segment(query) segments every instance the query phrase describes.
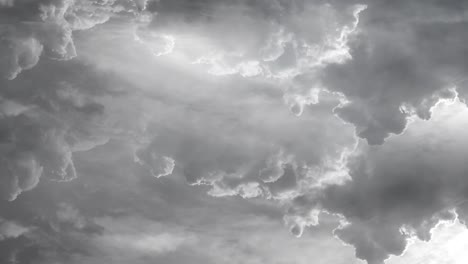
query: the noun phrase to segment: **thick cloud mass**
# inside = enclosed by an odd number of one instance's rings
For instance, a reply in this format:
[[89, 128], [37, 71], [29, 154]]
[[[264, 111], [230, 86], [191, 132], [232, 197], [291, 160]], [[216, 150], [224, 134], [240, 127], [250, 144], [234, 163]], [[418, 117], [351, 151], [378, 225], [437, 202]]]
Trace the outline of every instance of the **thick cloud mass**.
[[[316, 0], [82, 0], [0, 0], [0, 199], [0, 262], [10, 263], [253, 263], [308, 263], [312, 258], [320, 263], [350, 263], [345, 254], [333, 254], [341, 241], [355, 250], [356, 257], [370, 264], [381, 264], [392, 255], [392, 261], [407, 250], [409, 240], [431, 241], [431, 230], [442, 220], [468, 223], [467, 141], [464, 132], [468, 127], [465, 48], [468, 7], [464, 1]], [[278, 231], [280, 223], [287, 227]]]
[[371, 263], [380, 263], [391, 254], [400, 255], [406, 247], [407, 239], [413, 235], [422, 240], [428, 241], [431, 237], [431, 229], [441, 220], [449, 220], [455, 217], [452, 210], [457, 210], [460, 221], [465, 221], [466, 199], [468, 183], [465, 178], [468, 168], [464, 159], [467, 141], [461, 136], [466, 128], [466, 107], [460, 103], [449, 105], [443, 103], [434, 109], [435, 113], [430, 122], [417, 121], [409, 125], [405, 134], [390, 139], [384, 146], [376, 148], [363, 145], [355, 156], [349, 162], [351, 181], [341, 186], [332, 186], [325, 189], [318, 202], [326, 210], [340, 214], [346, 219], [347, 224], [336, 230], [336, 235], [344, 241], [355, 246], [357, 256]]
[[[443, 2], [439, 1], [397, 1], [393, 4], [388, 1], [376, 1], [369, 4], [369, 8], [359, 21], [362, 33], [357, 40], [352, 43], [351, 54], [353, 59], [344, 64], [332, 64], [324, 71], [321, 78], [327, 88], [344, 94], [348, 100], [346, 104], [336, 109], [337, 114], [346, 121], [355, 125], [359, 136], [368, 140], [369, 144], [381, 144], [391, 134], [401, 134], [405, 128], [408, 116], [414, 114], [423, 119], [430, 119], [430, 108], [434, 105], [445, 89], [456, 86], [463, 100], [465, 95], [464, 78], [466, 66], [461, 54], [465, 53], [464, 41], [466, 34], [462, 33], [466, 20], [465, 7], [462, 2], [452, 1]], [[400, 111], [402, 106], [408, 107], [407, 111]]]

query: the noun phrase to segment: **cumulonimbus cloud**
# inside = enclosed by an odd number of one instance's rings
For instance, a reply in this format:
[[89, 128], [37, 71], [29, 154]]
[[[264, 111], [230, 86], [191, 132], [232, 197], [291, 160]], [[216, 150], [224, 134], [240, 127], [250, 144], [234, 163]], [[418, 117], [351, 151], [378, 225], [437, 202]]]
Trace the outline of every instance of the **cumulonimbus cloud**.
[[[57, 181], [68, 181], [77, 177], [73, 155], [79, 151], [87, 151], [112, 139], [124, 141], [134, 150], [135, 160], [157, 179], [174, 174], [183, 175], [190, 185], [208, 185], [208, 194], [214, 197], [236, 196], [267, 199], [286, 207], [285, 223], [295, 236], [300, 236], [306, 227], [319, 224], [319, 212], [326, 211], [342, 218], [343, 224], [334, 232], [340, 239], [356, 247], [356, 255], [372, 264], [382, 263], [390, 255], [402, 254], [411, 235], [428, 241], [430, 230], [438, 220], [454, 217], [449, 211], [455, 209], [461, 221], [466, 221], [464, 165], [465, 144], [461, 130], [467, 91], [463, 77], [467, 68], [461, 54], [465, 53], [464, 15], [444, 4], [398, 1], [395, 8], [389, 8], [389, 1], [323, 4], [311, 1], [188, 1], [38, 1], [0, 1], [0, 73], [9, 81], [1, 80], [6, 88], [0, 92], [0, 137], [2, 197], [11, 201], [21, 193], [35, 188], [42, 177]], [[90, 72], [78, 67], [58, 78], [36, 66], [42, 58], [45, 66], [53, 66], [54, 71], [75, 61], [104, 76], [95, 81]], [[451, 106], [436, 106], [441, 99], [455, 99], [461, 101]], [[439, 15], [430, 18], [418, 15], [417, 8]], [[66, 209], [61, 215], [63, 221], [75, 212]], [[159, 241], [157, 237], [149, 237], [148, 241]]]
[[[404, 135], [392, 138], [382, 146], [378, 148], [361, 144], [348, 163], [352, 180], [342, 185], [332, 185], [313, 195], [309, 194], [297, 201], [295, 206], [307, 213], [313, 210], [323, 210], [341, 215], [346, 222], [335, 230], [335, 234], [344, 241], [356, 247], [356, 255], [372, 264], [381, 263], [391, 255], [399, 255], [404, 252], [409, 238], [413, 236], [425, 241], [430, 240], [432, 228], [441, 220], [453, 220], [457, 214], [462, 222], [466, 221], [466, 189], [468, 185], [465, 179], [466, 165], [463, 160], [466, 142], [460, 136], [466, 124], [463, 117], [467, 115], [467, 109], [461, 102], [454, 103], [442, 103], [435, 107], [431, 121], [416, 121], [410, 125]], [[299, 220], [304, 219], [304, 214]]]

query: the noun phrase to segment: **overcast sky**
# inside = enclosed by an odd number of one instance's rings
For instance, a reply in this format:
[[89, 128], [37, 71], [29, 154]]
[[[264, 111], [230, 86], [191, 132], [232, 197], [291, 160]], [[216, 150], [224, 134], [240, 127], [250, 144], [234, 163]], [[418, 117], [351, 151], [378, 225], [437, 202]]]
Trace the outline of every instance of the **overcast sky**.
[[467, 262], [468, 234], [468, 109], [465, 103], [468, 98], [468, 1], [456, 0], [45, 0], [0, 0], [0, 263], [11, 264], [408, 264], [463, 264]]

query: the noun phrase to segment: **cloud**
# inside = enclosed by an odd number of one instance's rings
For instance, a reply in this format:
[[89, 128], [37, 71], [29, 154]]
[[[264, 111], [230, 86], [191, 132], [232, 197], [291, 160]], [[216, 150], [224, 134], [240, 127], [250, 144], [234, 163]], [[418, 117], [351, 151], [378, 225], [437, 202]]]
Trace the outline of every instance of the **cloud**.
[[2, 177], [2, 194], [3, 198], [12, 201], [16, 199], [18, 195], [25, 191], [33, 189], [38, 183], [44, 169], [39, 165], [34, 156], [30, 153], [20, 153], [18, 154], [11, 154], [11, 157], [5, 156], [2, 160], [1, 168], [4, 174]]
[[[240, 75], [244, 77], [258, 77], [290, 80], [299, 74], [313, 70], [317, 70], [329, 63], [341, 63], [350, 58], [348, 44], [349, 38], [356, 32], [360, 13], [367, 7], [363, 5], [356, 5], [340, 8], [327, 4], [300, 1], [288, 3], [280, 1], [259, 1], [253, 4], [246, 1], [239, 1], [238, 3], [202, 1], [195, 3], [200, 7], [190, 11], [183, 8], [191, 5], [185, 1], [177, 1], [180, 3], [171, 4], [166, 1], [160, 1], [149, 8], [159, 13], [148, 27], [159, 35], [170, 34], [175, 44], [174, 53], [180, 53], [193, 63], [205, 67], [208, 72], [216, 76], [235, 75]], [[225, 32], [225, 28], [231, 28], [230, 33]], [[148, 38], [152, 35], [148, 32]]]
[[113, 218], [109, 217], [96, 219], [96, 223], [105, 228], [103, 234], [90, 241], [97, 249], [100, 253], [96, 257], [103, 259], [116, 260], [119, 264], [123, 260], [138, 260], [142, 255], [148, 258], [152, 258], [170, 253], [195, 244], [198, 242], [197, 236], [189, 231], [183, 230], [176, 226], [172, 227], [164, 226], [160, 223], [137, 216], [120, 218]]
[[55, 181], [69, 181], [75, 179], [77, 175], [73, 158], [73, 153], [79, 151], [85, 151], [107, 142], [112, 129], [101, 124], [103, 116], [103, 107], [100, 103], [96, 102], [96, 98], [83, 89], [76, 80], [70, 83], [56, 82], [55, 77], [51, 77], [49, 81], [42, 82], [42, 87], [37, 88], [35, 83], [29, 81], [14, 83], [5, 82], [5, 88], [2, 92], [3, 97], [0, 102], [1, 146], [3, 175], [1, 179], [3, 183], [1, 192], [4, 199], [15, 200], [20, 193], [33, 189], [42, 177]]
[[[437, 102], [437, 97], [453, 85], [464, 66], [454, 59], [444, 67], [437, 66], [438, 60], [431, 54], [422, 54], [430, 50], [411, 43], [419, 43], [439, 49], [444, 53], [450, 53], [444, 47], [450, 47], [439, 42], [446, 40], [427, 39], [426, 28], [442, 23], [445, 19], [424, 20], [418, 15], [400, 14], [393, 8], [387, 12], [385, 0], [360, 4], [325, 4], [294, 2], [289, 5], [282, 2], [266, 3], [260, 2], [252, 7], [252, 13], [245, 12], [242, 7], [247, 4], [243, 2], [238, 5], [200, 3], [200, 10], [195, 8], [189, 16], [183, 8], [184, 2], [172, 5], [164, 1], [149, 8], [160, 12], [147, 27], [162, 36], [170, 33], [176, 46], [171, 50], [175, 55], [190, 59], [194, 64], [207, 67], [207, 71], [217, 76], [232, 75], [279, 80], [283, 81], [286, 102], [295, 114], [300, 115], [305, 105], [317, 103], [320, 99], [313, 95], [318, 91], [326, 90], [343, 95], [343, 102], [334, 112], [344, 120], [356, 126], [356, 133], [359, 137], [367, 139], [370, 144], [382, 144], [390, 135], [403, 133], [408, 120], [413, 114], [425, 119], [431, 118], [428, 109]], [[410, 4], [410, 12], [415, 12], [413, 7], [420, 5], [428, 12], [440, 11], [441, 16], [450, 16], [450, 6], [437, 6], [432, 2], [428, 4]], [[220, 28], [225, 28], [234, 23], [237, 28], [219, 42]], [[251, 16], [262, 9], [266, 16]], [[384, 20], [392, 14], [401, 18], [393, 20]], [[400, 111], [403, 106], [413, 108], [411, 112]], [[206, 21], [205, 15], [213, 19], [213, 24]], [[304, 21], [308, 22], [308, 33], [304, 29]], [[399, 3], [399, 8], [404, 8], [405, 3]], [[314, 12], [318, 12], [317, 16], [310, 16]], [[372, 23], [374, 19], [383, 23]], [[454, 37], [460, 35], [453, 30]], [[186, 40], [190, 41], [190, 49], [185, 48], [189, 45]], [[461, 22], [455, 19], [451, 24]], [[415, 41], [418, 37], [425, 41]], [[387, 38], [398, 39], [393, 42]], [[154, 43], [155, 48], [161, 44]]]
[[3, 0], [1, 1], [0, 2], [0, 6], [5, 6], [10, 7], [14, 5], [14, 0]]
[[[342, 119], [356, 126], [356, 134], [374, 145], [380, 145], [392, 134], [400, 134], [404, 131], [410, 117], [414, 114], [423, 119], [430, 119], [429, 109], [438, 101], [433, 99], [446, 90], [456, 86], [462, 100], [465, 89], [464, 81], [459, 81], [466, 71], [466, 66], [457, 54], [462, 54], [465, 48], [459, 45], [467, 36], [461, 32], [466, 15], [463, 6], [459, 9], [453, 7], [455, 3], [445, 3], [416, 1], [409, 3], [399, 1], [391, 8], [388, 1], [371, 1], [367, 9], [360, 18], [359, 27], [361, 34], [348, 43], [352, 59], [340, 64], [329, 64], [319, 75], [321, 85], [332, 91], [342, 93], [348, 102], [334, 110]], [[412, 106], [413, 112], [400, 112], [401, 106]], [[449, 19], [455, 16], [459, 19]]]
[[145, 9], [147, 1], [98, 1], [90, 0], [86, 1], [64, 0], [47, 1], [43, 0], [34, 2], [26, 0], [18, 1], [1, 1], [0, 12], [3, 24], [0, 30], [0, 35], [2, 39], [0, 43], [0, 57], [2, 58], [0, 66], [0, 73], [5, 78], [11, 80], [16, 78], [22, 71], [30, 69], [38, 63], [41, 56], [59, 60], [69, 60], [77, 56], [76, 50], [73, 38], [73, 31], [90, 29], [109, 20], [111, 16], [123, 11], [134, 12], [136, 4], [141, 11]]
[[51, 179], [62, 181], [68, 181], [77, 177], [72, 157], [72, 151], [69, 144], [65, 142], [65, 132], [56, 128], [47, 126], [47, 123], [37, 123], [47, 121], [38, 116], [31, 116], [21, 115], [7, 120], [3, 120], [5, 137], [2, 143], [3, 163], [3, 170], [6, 174], [2, 178], [4, 182], [2, 190], [3, 196], [10, 201], [15, 200], [18, 195], [24, 191], [30, 190], [38, 184], [40, 177], [44, 174]]
[[[161, 180], [143, 187], [150, 188], [162, 183], [179, 184], [180, 178], [213, 197], [243, 197], [246, 203], [268, 203], [285, 210], [284, 223], [295, 236], [305, 236], [305, 228], [321, 225], [321, 213], [327, 212], [342, 221], [334, 233], [342, 241], [355, 247], [357, 257], [376, 264], [405, 251], [409, 238], [430, 239], [430, 230], [441, 220], [451, 219], [455, 208], [461, 223], [467, 223], [465, 164], [464, 140], [466, 90], [464, 53], [466, 13], [460, 8], [434, 1], [396, 1], [394, 6], [385, 0], [325, 4], [319, 1], [215, 1], [211, 0], [133, 1], [37, 1], [0, 1], [0, 72], [7, 80], [1, 80], [0, 114], [1, 196], [12, 202], [22, 193], [37, 187], [40, 179], [67, 182], [77, 178], [80, 168], [99, 161], [83, 158], [78, 164], [76, 156], [98, 151], [102, 156], [134, 157], [136, 169]], [[199, 241], [193, 234], [184, 230], [153, 232], [143, 232], [137, 224], [150, 224], [140, 219], [123, 219], [132, 227], [128, 230], [106, 218], [100, 220], [107, 232], [82, 240], [95, 242], [97, 254], [103, 253], [112, 261], [126, 248], [138, 253], [168, 255]], [[88, 222], [78, 209], [64, 202], [54, 214], [62, 225], [82, 230]], [[107, 144], [124, 144], [119, 153], [95, 148]], [[86, 188], [100, 191], [93, 183], [79, 182]], [[136, 185], [129, 164], [127, 181]], [[212, 246], [235, 256], [222, 244]], [[116, 169], [125, 166], [116, 162]], [[251, 263], [263, 261], [256, 257]], [[455, 98], [455, 104], [446, 103]]]
[[144, 149], [141, 151], [136, 150], [135, 157], [135, 161], [141, 165], [148, 166], [152, 175], [157, 178], [158, 178], [170, 175], [173, 173], [175, 166], [175, 162], [172, 158], [165, 156], [161, 156], [157, 153], [149, 149]]
[[[162, 34], [158, 33], [148, 30], [147, 26], [140, 25], [135, 31], [134, 36], [135, 40], [140, 43], [146, 48], [152, 51], [153, 55], [157, 57], [167, 55], [173, 52], [175, 45], [175, 39], [173, 36], [166, 34]], [[145, 22], [147, 23], [151, 22], [151, 17], [148, 17], [149, 21]]]
[[378, 147], [368, 146], [362, 142], [348, 164], [351, 180], [341, 185], [331, 185], [318, 192], [306, 194], [302, 200], [294, 201], [299, 211], [291, 216], [302, 216], [299, 221], [308, 221], [307, 214], [312, 210], [323, 210], [343, 216], [343, 224], [334, 231], [341, 240], [356, 247], [356, 256], [365, 260], [370, 264], [380, 264], [391, 255], [399, 255], [404, 252], [409, 238], [414, 237], [426, 241], [431, 240], [431, 230], [441, 220], [450, 220], [456, 217], [450, 210], [458, 211], [462, 222], [464, 218], [467, 183], [465, 179], [466, 165], [462, 157], [466, 155], [466, 144], [461, 136], [467, 124], [465, 120], [468, 112], [464, 104], [458, 101], [452, 102], [448, 101], [440, 102], [433, 110], [433, 115], [430, 121], [414, 120], [402, 136], [390, 138], [385, 145]]
[[180, 236], [168, 233], [160, 233], [162, 234], [150, 235], [134, 235], [134, 234], [126, 236], [117, 235], [113, 235], [109, 238], [111, 242], [114, 246], [123, 250], [127, 250], [129, 249], [146, 254], [156, 253], [157, 254], [163, 254], [172, 252], [176, 250], [181, 246], [187, 243], [194, 243], [189, 241], [194, 239], [191, 237]]
[[466, 247], [468, 231], [465, 226], [456, 221], [453, 222], [445, 221], [438, 224], [432, 231], [432, 238], [430, 242], [416, 241], [412, 241], [405, 252], [401, 257], [392, 257], [386, 262], [390, 264], [405, 263], [436, 263], [462, 263], [466, 256], [464, 249]]
[[[188, 182], [193, 185], [208, 185], [213, 187], [208, 193], [217, 197], [239, 195], [246, 198], [263, 197], [270, 199], [291, 199], [302, 192], [301, 186], [319, 186], [340, 181], [347, 177], [341, 166], [344, 152], [353, 148], [355, 140], [351, 129], [333, 115], [322, 112], [320, 120], [314, 118], [312, 113], [305, 114], [299, 119], [293, 117], [282, 105], [281, 96], [275, 104], [264, 109], [257, 108], [257, 115], [242, 118], [242, 112], [228, 105], [222, 107], [229, 112], [223, 115], [212, 115], [208, 113], [198, 113], [186, 112], [185, 117], [188, 121], [178, 122], [176, 117], [172, 118], [172, 129], [164, 129], [157, 124], [150, 124], [148, 129], [156, 135], [150, 144], [137, 152], [137, 159], [150, 167], [154, 175], [166, 174], [170, 171], [183, 173]], [[341, 141], [328, 144], [328, 138], [334, 137], [333, 129], [325, 126], [335, 127], [343, 132]], [[226, 123], [226, 119], [239, 120], [240, 124]], [[247, 109], [254, 105], [246, 104], [242, 108]], [[301, 137], [305, 141], [295, 141]], [[272, 114], [275, 116], [268, 121]], [[173, 166], [171, 160], [175, 163], [176, 167]]]
[[70, 204], [63, 203], [59, 205], [59, 208], [56, 214], [57, 214], [57, 218], [60, 222], [72, 224], [75, 228], [79, 229], [83, 229], [87, 223], [86, 224], [87, 221], [85, 217], [80, 214], [79, 210], [70, 205]]
[[23, 226], [19, 224], [14, 222], [1, 219], [0, 222], [0, 240], [3, 240], [11, 238], [16, 238], [30, 231], [30, 229]]
[[19, 34], [15, 36], [16, 33], [8, 33], [8, 31], [16, 31], [7, 29], [2, 31], [3, 36], [0, 51], [2, 60], [0, 68], [0, 71], [4, 77], [10, 80], [16, 78], [21, 71], [29, 69], [36, 65], [43, 50], [43, 46], [37, 39], [19, 35]]

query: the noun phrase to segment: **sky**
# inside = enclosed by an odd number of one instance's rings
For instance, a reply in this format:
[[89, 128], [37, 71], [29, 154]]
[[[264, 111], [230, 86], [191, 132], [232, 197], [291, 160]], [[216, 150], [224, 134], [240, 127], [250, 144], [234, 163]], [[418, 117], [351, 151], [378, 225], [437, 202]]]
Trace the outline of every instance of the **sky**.
[[464, 56], [468, 53], [468, 1], [455, 0], [15, 0], [0, 0], [0, 263], [13, 264], [335, 264], [460, 264], [468, 262], [468, 140], [465, 133], [468, 129], [468, 64]]

